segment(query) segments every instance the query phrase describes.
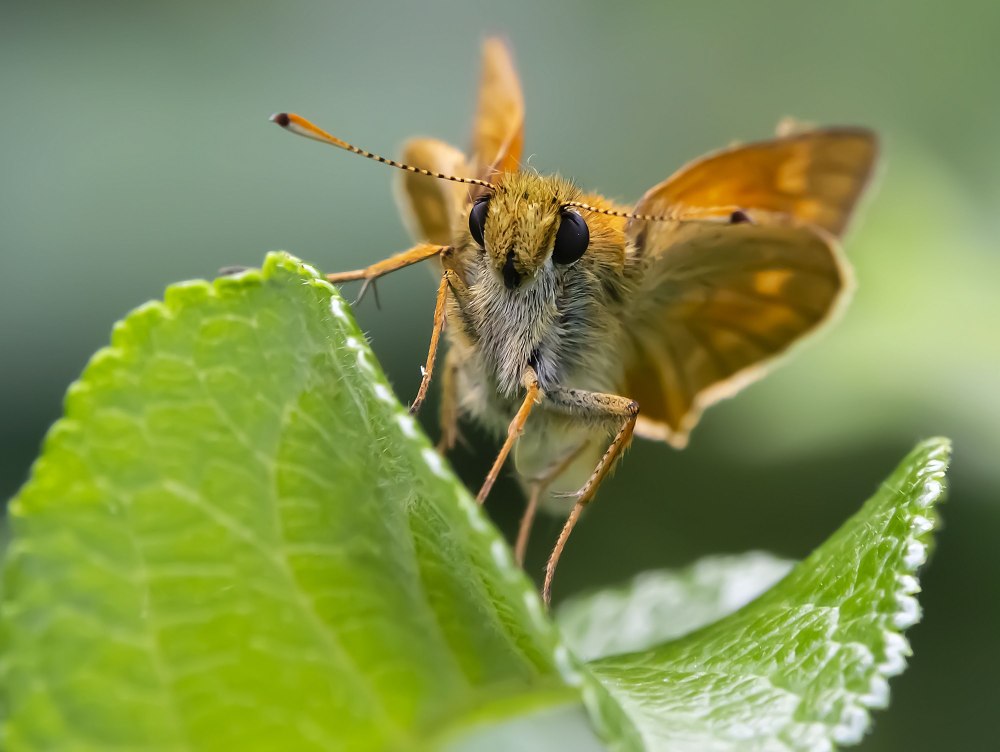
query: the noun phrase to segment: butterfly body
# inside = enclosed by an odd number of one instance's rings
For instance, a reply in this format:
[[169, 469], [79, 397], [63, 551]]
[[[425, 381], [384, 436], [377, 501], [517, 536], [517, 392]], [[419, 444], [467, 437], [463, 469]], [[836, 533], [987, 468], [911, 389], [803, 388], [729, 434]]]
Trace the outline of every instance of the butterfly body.
[[629, 285], [622, 221], [611, 219], [599, 225], [590, 224], [590, 241], [586, 254], [566, 265], [553, 260], [553, 247], [563, 202], [580, 198], [580, 191], [561, 179], [519, 173], [504, 176], [489, 201], [484, 224], [484, 248], [463, 228], [454, 240], [455, 253], [445, 255], [442, 262], [460, 278], [449, 312], [451, 342], [462, 351], [462, 361], [470, 363], [501, 397], [512, 398], [521, 387], [524, 365], [532, 364], [543, 390], [588, 373], [608, 387], [613, 381], [608, 371], [621, 368], [621, 363], [603, 362], [609, 336], [619, 331]]
[[[449, 345], [449, 363], [455, 368], [461, 411], [502, 436], [523, 400], [523, 381], [526, 365], [535, 371], [542, 394], [559, 388], [618, 394], [624, 384], [624, 363], [620, 345], [628, 340], [624, 330], [625, 310], [638, 281], [638, 266], [625, 248], [624, 219], [609, 217], [589, 223], [589, 242], [586, 253], [569, 265], [553, 261], [553, 248], [563, 204], [579, 200], [607, 202], [596, 196], [584, 196], [578, 188], [562, 178], [515, 171], [497, 177], [484, 223], [483, 245], [479, 245], [462, 222], [450, 246], [455, 250], [442, 256], [444, 267], [455, 274], [446, 329]], [[572, 454], [580, 459], [550, 480], [546, 506], [565, 509], [573, 503], [561, 496], [581, 486], [608, 442], [608, 421], [583, 421], [543, 407], [527, 423], [514, 451], [515, 466], [524, 480], [551, 476], [553, 468]], [[459, 214], [467, 217], [469, 206]]]

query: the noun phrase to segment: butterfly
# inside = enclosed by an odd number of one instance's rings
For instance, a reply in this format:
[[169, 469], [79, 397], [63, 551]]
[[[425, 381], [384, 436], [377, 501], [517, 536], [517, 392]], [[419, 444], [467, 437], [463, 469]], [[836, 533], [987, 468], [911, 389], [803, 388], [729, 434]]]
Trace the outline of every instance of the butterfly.
[[366, 286], [394, 270], [425, 261], [434, 263], [440, 276], [428, 356], [412, 411], [420, 408], [432, 379], [442, 334], [447, 342], [442, 370], [441, 450], [453, 447], [460, 418], [473, 418], [504, 441], [476, 499], [483, 503], [510, 454], [529, 497], [514, 550], [521, 563], [537, 508], [569, 514], [547, 562], [542, 593], [548, 604], [556, 566], [576, 522], [635, 435], [683, 448], [705, 409], [764, 375], [791, 347], [824, 326], [848, 299], [853, 276], [838, 243], [877, 163], [878, 144], [873, 131], [855, 127], [813, 128], [786, 124], [773, 139], [729, 147], [689, 163], [626, 207], [561, 177], [539, 174], [523, 165], [524, 100], [509, 48], [497, 38], [484, 43], [479, 94], [468, 154], [436, 138], [415, 138], [404, 144], [401, 161], [384, 158], [343, 141], [295, 114], [279, 113], [271, 119], [288, 130], [400, 169], [402, 213], [417, 242], [413, 247], [362, 269], [327, 275], [332, 283], [362, 280]]

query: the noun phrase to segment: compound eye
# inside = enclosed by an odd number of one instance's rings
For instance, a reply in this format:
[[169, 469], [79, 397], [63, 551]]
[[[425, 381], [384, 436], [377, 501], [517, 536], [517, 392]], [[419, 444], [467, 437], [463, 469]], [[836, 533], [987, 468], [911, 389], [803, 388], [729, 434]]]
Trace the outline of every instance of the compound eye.
[[481, 196], [475, 200], [469, 216], [469, 229], [472, 236], [481, 248], [485, 248], [484, 239], [484, 227], [488, 209], [488, 196]]
[[560, 225], [557, 231], [551, 259], [556, 263], [565, 265], [577, 261], [585, 252], [589, 243], [589, 229], [583, 217], [578, 214], [567, 209], [562, 209], [560, 217]]

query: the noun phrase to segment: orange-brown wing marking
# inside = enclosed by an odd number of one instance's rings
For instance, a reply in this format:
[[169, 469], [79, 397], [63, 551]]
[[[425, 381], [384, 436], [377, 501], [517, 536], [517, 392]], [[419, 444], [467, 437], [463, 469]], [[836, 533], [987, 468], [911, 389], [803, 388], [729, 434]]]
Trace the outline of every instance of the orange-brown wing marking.
[[873, 132], [860, 128], [827, 128], [795, 133], [774, 139], [725, 149], [690, 163], [663, 182], [648, 191], [636, 207], [636, 212], [651, 214], [691, 211], [714, 207], [731, 207], [777, 213], [798, 222], [816, 225], [837, 236], [843, 233], [858, 198], [869, 180], [877, 155], [877, 139]]
[[850, 273], [832, 238], [824, 232], [803, 227], [740, 224], [674, 226], [673, 242], [662, 252], [649, 256], [643, 283], [628, 321], [633, 353], [627, 362], [625, 393], [639, 402], [641, 411], [636, 430], [640, 435], [665, 440], [677, 447], [685, 446], [689, 433], [706, 407], [730, 395], [765, 373], [772, 360], [829, 319], [850, 286]]
[[478, 105], [473, 125], [472, 144], [473, 161], [478, 177], [488, 179], [493, 172], [509, 172], [518, 171], [523, 145], [524, 104], [520, 83], [507, 45], [499, 38], [489, 38], [484, 43]]
[[[400, 191], [397, 196], [404, 219], [415, 240], [421, 241], [425, 240], [438, 245], [450, 245], [453, 241], [453, 222], [467, 193], [467, 187], [460, 184], [410, 172], [403, 172], [399, 178]], [[432, 171], [446, 174], [463, 175], [467, 170], [465, 157], [458, 149], [436, 139], [417, 138], [409, 141], [404, 145], [402, 160], [406, 163]]]

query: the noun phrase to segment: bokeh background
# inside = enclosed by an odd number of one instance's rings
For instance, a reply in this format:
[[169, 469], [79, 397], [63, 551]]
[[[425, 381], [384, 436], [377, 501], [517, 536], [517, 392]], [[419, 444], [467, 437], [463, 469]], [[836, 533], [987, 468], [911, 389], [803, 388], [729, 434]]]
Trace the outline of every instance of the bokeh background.
[[[47, 426], [60, 415], [62, 395], [92, 352], [107, 342], [112, 323], [175, 280], [209, 276], [225, 264], [258, 264], [267, 250], [284, 248], [328, 271], [355, 268], [408, 246], [393, 200], [391, 171], [283, 133], [266, 121], [272, 110], [297, 110], [363, 147], [391, 155], [410, 134], [435, 135], [464, 146], [474, 100], [480, 41], [489, 33], [503, 33], [515, 48], [527, 101], [527, 152], [540, 172], [559, 171], [614, 198], [631, 200], [687, 160], [736, 139], [766, 137], [781, 116], [875, 127], [885, 139], [882, 173], [846, 245], [860, 283], [845, 320], [772, 376], [709, 412], [684, 453], [639, 441], [572, 539], [557, 582], [558, 596], [621, 580], [644, 568], [683, 565], [706, 553], [763, 549], [801, 558], [852, 513], [918, 438], [939, 433], [954, 437], [956, 453], [939, 547], [924, 575], [925, 620], [910, 632], [915, 654], [908, 672], [892, 682], [892, 709], [879, 715], [864, 750], [996, 749], [1000, 664], [1000, 470], [1000, 293], [1000, 214], [1000, 4], [989, 0], [846, 2], [579, 2], [331, 3], [311, 2], [6, 2], [0, 25], [0, 359], [0, 497], [11, 497], [24, 480]], [[382, 281], [380, 311], [367, 299], [356, 312], [403, 401], [415, 393], [430, 327], [435, 281], [419, 267]], [[471, 486], [479, 482], [493, 456], [491, 440], [467, 428], [471, 448], [455, 452], [456, 467]], [[511, 531], [524, 502], [507, 478], [489, 500], [498, 522]], [[560, 522], [541, 519], [528, 566], [537, 575]], [[433, 403], [423, 419], [434, 436]]]

